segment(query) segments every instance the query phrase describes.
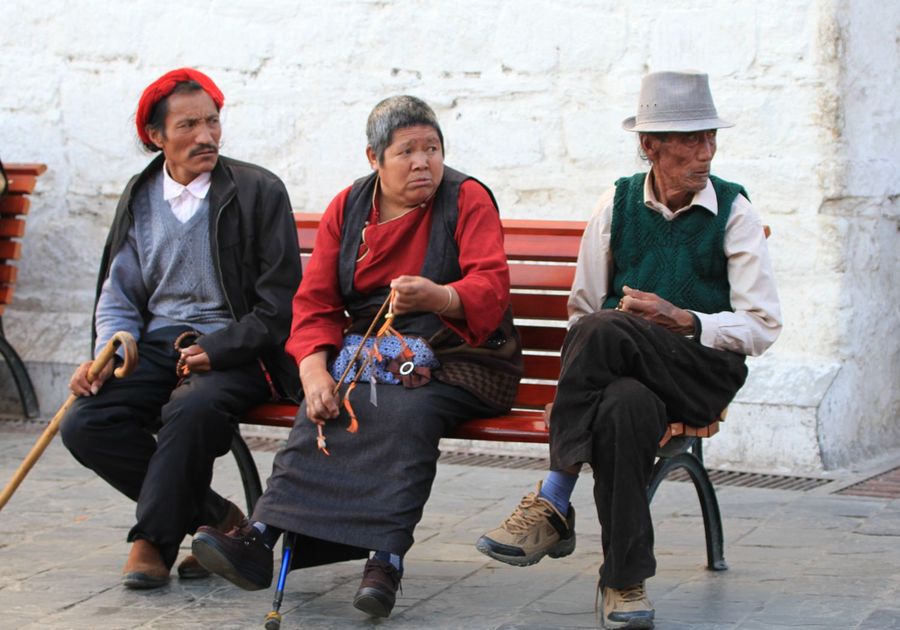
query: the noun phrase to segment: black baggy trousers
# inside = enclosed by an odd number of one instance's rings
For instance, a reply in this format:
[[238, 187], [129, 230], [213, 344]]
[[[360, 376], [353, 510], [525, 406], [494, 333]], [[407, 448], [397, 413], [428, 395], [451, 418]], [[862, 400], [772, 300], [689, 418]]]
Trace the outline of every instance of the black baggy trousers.
[[655, 574], [654, 539], [647, 490], [658, 445], [670, 420], [701, 426], [709, 425], [730, 402], [747, 377], [744, 355], [709, 348], [632, 314], [611, 310], [604, 310], [580, 318], [568, 332], [562, 351], [562, 368], [550, 422], [551, 470], [561, 470], [580, 463], [589, 463], [593, 469], [595, 503], [602, 530], [603, 564], [601, 575], [601, 587], [627, 588]]
[[145, 539], [156, 544], [169, 568], [174, 564], [182, 538], [201, 525], [216, 523], [224, 517], [229, 503], [210, 488], [215, 458], [228, 452], [233, 436], [235, 421], [251, 406], [269, 398], [269, 390], [260, 367], [257, 362], [231, 369], [191, 374], [179, 387], [175, 369], [179, 354], [173, 346], [175, 338], [187, 327], [168, 327], [148, 333], [138, 344], [139, 365], [132, 374], [122, 379], [111, 377], [97, 395], [78, 398], [64, 417], [61, 427], [62, 441], [79, 462], [94, 471], [117, 490], [137, 502], [136, 523], [129, 533], [128, 540]]

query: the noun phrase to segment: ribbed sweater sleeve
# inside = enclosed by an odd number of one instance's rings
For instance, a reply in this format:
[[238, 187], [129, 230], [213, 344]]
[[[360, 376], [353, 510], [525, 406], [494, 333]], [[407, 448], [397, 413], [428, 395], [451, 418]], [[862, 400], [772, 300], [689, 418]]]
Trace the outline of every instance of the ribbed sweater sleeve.
[[135, 228], [132, 226], [122, 247], [116, 254], [112, 262], [109, 275], [104, 282], [96, 309], [96, 328], [95, 357], [116, 331], [123, 331], [131, 333], [139, 341], [144, 325], [144, 314], [148, 298], [148, 292], [143, 281], [140, 262], [136, 245]]

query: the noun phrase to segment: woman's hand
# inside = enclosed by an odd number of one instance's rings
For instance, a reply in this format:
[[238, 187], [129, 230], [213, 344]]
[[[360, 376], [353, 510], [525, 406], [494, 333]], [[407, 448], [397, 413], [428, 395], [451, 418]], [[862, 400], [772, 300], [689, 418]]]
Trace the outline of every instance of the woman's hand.
[[414, 312], [432, 312], [450, 318], [462, 318], [464, 314], [461, 301], [455, 289], [449, 285], [439, 285], [424, 277], [403, 275], [392, 280], [390, 286], [395, 292], [393, 307], [393, 312], [399, 315]]
[[305, 357], [300, 363], [299, 372], [307, 408], [307, 417], [316, 424], [324, 424], [326, 420], [334, 418], [339, 415], [338, 399], [334, 394], [335, 381], [327, 369], [327, 351], [321, 351]]

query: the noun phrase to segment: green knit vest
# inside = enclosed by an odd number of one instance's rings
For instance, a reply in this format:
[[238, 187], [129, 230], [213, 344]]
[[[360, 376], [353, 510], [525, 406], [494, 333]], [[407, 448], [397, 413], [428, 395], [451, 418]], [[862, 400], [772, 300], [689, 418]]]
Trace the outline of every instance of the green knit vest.
[[734, 200], [739, 193], [749, 197], [741, 185], [710, 176], [718, 200], [718, 211], [715, 216], [702, 207], [693, 207], [669, 222], [659, 213], [644, 205], [643, 192], [646, 173], [638, 173], [630, 177], [617, 180], [611, 227], [611, 247], [613, 263], [612, 283], [602, 308], [614, 308], [623, 296], [622, 286], [654, 293], [681, 308], [703, 313], [732, 311], [724, 242], [725, 229]]

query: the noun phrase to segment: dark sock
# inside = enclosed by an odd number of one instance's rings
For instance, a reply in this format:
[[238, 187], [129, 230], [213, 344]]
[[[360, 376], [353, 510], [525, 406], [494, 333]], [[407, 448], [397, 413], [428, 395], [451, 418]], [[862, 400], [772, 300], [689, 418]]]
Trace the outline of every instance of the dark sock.
[[266, 524], [260, 521], [253, 521], [252, 526], [260, 532], [260, 538], [266, 548], [272, 550], [277, 542], [278, 539], [283, 532], [281, 529]]

